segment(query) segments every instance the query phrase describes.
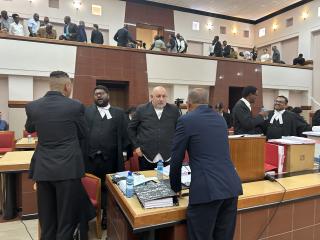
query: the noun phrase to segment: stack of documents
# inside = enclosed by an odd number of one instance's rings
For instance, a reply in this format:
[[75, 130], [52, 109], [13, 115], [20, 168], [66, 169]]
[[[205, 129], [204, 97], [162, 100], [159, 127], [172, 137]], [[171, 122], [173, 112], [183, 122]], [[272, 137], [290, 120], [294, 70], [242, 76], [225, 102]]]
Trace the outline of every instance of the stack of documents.
[[[191, 180], [191, 170], [189, 165], [185, 166], [182, 166], [181, 171], [181, 183], [188, 187], [190, 186]], [[169, 165], [163, 168], [163, 174], [167, 176], [171, 175], [170, 174], [170, 165]]]

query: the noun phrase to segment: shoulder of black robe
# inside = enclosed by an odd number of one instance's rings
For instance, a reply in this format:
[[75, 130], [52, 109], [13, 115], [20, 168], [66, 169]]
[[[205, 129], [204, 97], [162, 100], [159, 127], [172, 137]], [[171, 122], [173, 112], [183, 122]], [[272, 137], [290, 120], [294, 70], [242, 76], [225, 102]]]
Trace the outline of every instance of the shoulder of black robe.
[[320, 109], [318, 110], [314, 113], [314, 115], [312, 119], [312, 125], [315, 126], [320, 126]]

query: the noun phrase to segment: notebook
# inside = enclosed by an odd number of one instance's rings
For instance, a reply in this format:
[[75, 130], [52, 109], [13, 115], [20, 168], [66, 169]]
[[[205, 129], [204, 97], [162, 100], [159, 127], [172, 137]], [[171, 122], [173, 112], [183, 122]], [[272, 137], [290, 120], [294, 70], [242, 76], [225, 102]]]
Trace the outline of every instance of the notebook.
[[147, 209], [151, 208], [168, 207], [174, 206], [176, 203], [176, 196], [175, 192], [171, 190], [169, 186], [162, 182], [156, 182], [150, 181], [152, 182], [147, 182], [146, 184], [137, 186], [135, 188], [135, 192], [142, 206]]

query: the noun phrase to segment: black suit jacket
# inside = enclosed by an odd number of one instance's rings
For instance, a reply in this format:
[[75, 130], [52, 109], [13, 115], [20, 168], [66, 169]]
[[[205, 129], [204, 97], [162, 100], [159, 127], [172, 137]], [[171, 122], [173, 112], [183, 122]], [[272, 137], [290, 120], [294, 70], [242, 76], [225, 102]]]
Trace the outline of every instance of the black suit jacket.
[[128, 133], [131, 141], [135, 149], [140, 147], [142, 151], [148, 159], [153, 160], [156, 155], [160, 153], [162, 157], [166, 160], [170, 158], [171, 152], [171, 148], [172, 138], [174, 134], [177, 120], [180, 115], [178, 108], [174, 105], [168, 104], [164, 107], [162, 115], [159, 121], [158, 117], [151, 102], [148, 103], [140, 105], [137, 109], [132, 119], [129, 123], [128, 128]]
[[36, 181], [56, 181], [81, 178], [84, 174], [84, 164], [79, 140], [85, 138], [86, 126], [84, 116], [84, 107], [80, 102], [70, 99], [55, 91], [50, 91], [43, 97], [26, 105], [27, 121], [25, 127], [27, 131], [31, 133], [36, 131], [38, 136], [38, 144], [30, 164], [30, 177]]
[[220, 41], [217, 41], [214, 47], [214, 49], [213, 53], [215, 57], [220, 57], [224, 56], [222, 54], [223, 48], [222, 50], [222, 45]]
[[131, 42], [135, 43], [135, 42], [131, 36], [130, 32], [125, 28], [120, 28], [114, 36], [114, 40], [117, 42], [117, 46], [127, 47], [129, 42]]
[[227, 126], [224, 119], [216, 112], [207, 106], [203, 105], [198, 107], [193, 111], [179, 118], [174, 137], [172, 147], [172, 157], [170, 165], [170, 178], [171, 188], [176, 192], [181, 191], [181, 168], [186, 149], [188, 152], [190, 161], [189, 162], [191, 170], [191, 182], [189, 194], [189, 204], [195, 204], [208, 203], [208, 202], [236, 197], [242, 193], [242, 188], [240, 179], [231, 161], [230, 157]]
[[259, 126], [259, 125], [263, 125], [264, 121], [263, 117], [259, 115], [255, 118], [253, 117], [251, 112], [250, 110], [242, 100], [239, 100], [235, 105], [232, 111], [232, 114], [234, 126], [234, 134], [252, 134], [261, 133]]
[[69, 26], [69, 38], [67, 35], [67, 40], [73, 41], [77, 41], [78, 33], [78, 27], [77, 25], [73, 23], [69, 23], [69, 24], [64, 26], [64, 31], [65, 35], [67, 33], [66, 28], [67, 30], [67, 26]]
[[229, 45], [228, 45], [224, 47], [222, 51], [223, 55], [222, 53], [223, 57], [228, 57], [226, 58], [230, 57], [231, 46]]
[[315, 126], [320, 126], [320, 110], [317, 110], [314, 115], [312, 119], [312, 125]]

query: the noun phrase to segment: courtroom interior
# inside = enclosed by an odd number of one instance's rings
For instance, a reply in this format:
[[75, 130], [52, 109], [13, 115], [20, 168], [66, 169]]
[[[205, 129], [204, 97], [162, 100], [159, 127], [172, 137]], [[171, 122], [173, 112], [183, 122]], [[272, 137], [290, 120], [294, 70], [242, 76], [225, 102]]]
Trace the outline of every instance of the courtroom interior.
[[70, 0], [0, 0], [0, 240], [85, 240], [89, 239], [132, 240], [320, 240], [320, 0]]

